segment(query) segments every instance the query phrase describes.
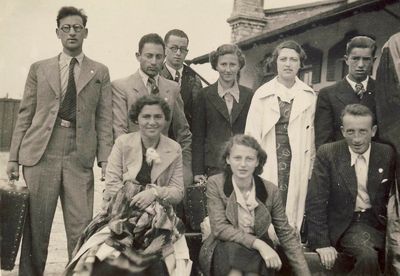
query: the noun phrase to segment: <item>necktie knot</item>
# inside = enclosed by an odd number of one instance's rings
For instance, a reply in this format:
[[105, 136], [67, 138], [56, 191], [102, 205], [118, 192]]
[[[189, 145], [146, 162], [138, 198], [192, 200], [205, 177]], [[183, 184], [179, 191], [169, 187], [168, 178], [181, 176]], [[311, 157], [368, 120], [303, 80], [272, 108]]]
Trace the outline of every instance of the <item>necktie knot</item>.
[[75, 66], [76, 62], [77, 64], [77, 59], [74, 57], [73, 57], [70, 62], [70, 66], [69, 64], [70, 68]]
[[174, 81], [179, 83], [180, 79], [180, 72], [178, 71], [176, 71]]
[[355, 91], [357, 95], [361, 100], [363, 96], [365, 92], [365, 91], [364, 87], [362, 83], [356, 83], [355, 87]]
[[148, 83], [150, 87], [151, 94], [158, 94], [159, 92], [159, 90], [156, 83], [155, 79], [151, 77], [148, 78]]

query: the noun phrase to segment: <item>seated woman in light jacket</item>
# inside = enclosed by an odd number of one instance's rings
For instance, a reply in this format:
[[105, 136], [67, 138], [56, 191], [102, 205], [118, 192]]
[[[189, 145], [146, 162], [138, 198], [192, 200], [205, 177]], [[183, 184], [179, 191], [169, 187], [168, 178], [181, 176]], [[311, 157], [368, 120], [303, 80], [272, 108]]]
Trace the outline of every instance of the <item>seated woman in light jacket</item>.
[[229, 140], [223, 152], [222, 160], [225, 165], [225, 172], [208, 178], [207, 187], [207, 203], [211, 229], [211, 233], [202, 246], [200, 254], [200, 264], [205, 275], [273, 275], [274, 271], [280, 269], [282, 265], [280, 258], [274, 249], [267, 231], [271, 223], [275, 227], [277, 236], [293, 270], [298, 275], [311, 275], [304, 257], [301, 244], [297, 238], [294, 229], [288, 224], [278, 187], [258, 176], [262, 171], [268, 156], [253, 137], [246, 135], [237, 135]]
[[245, 133], [254, 137], [258, 141], [269, 157], [265, 165], [262, 177], [278, 186], [290, 225], [296, 229], [298, 234], [301, 229], [305, 207], [305, 202], [309, 178], [311, 177], [312, 164], [315, 157], [314, 134], [314, 117], [317, 97], [313, 89], [299, 79], [297, 75], [306, 57], [305, 52], [296, 41], [284, 41], [276, 47], [272, 55], [272, 68], [276, 69], [277, 74], [275, 78], [258, 88], [253, 97], [246, 122]]
[[102, 211], [93, 220], [85, 230], [78, 243], [75, 256], [68, 266], [65, 275], [167, 275], [175, 273], [186, 275], [191, 272], [184, 269], [176, 272], [176, 267], [184, 268], [188, 261], [188, 249], [183, 234], [184, 227], [181, 221], [176, 217], [173, 207], [181, 201], [184, 194], [182, 168], [182, 155], [180, 146], [176, 142], [161, 134], [164, 125], [170, 118], [170, 110], [168, 104], [161, 98], [150, 95], [141, 97], [130, 109], [130, 119], [139, 126], [139, 132], [122, 135], [117, 139], [108, 160], [105, 190], [103, 196], [104, 201]]

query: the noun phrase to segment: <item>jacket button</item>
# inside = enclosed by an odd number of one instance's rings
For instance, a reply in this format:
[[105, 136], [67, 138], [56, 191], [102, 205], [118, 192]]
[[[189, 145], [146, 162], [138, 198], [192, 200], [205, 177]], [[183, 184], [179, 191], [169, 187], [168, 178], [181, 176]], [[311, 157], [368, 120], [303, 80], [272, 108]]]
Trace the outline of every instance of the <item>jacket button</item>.
[[51, 127], [49, 127], [48, 126], [47, 131], [50, 131], [51, 129]]
[[51, 113], [53, 116], [56, 112], [55, 111], [51, 111]]

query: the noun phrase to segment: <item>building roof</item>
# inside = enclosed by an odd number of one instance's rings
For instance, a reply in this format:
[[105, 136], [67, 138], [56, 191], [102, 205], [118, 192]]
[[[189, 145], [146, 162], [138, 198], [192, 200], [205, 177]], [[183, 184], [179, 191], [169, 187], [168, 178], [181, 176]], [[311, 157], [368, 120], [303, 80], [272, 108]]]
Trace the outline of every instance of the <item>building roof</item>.
[[[364, 12], [383, 9], [386, 5], [397, 2], [397, 0], [363, 0], [341, 5], [338, 7], [318, 14], [279, 28], [242, 40], [236, 44], [243, 50], [246, 50], [252, 47], [256, 44], [262, 44], [303, 32], [322, 25], [328, 25], [339, 20], [352, 16], [360, 12]], [[208, 54], [204, 54], [187, 62], [190, 64], [202, 64], [208, 62]]]

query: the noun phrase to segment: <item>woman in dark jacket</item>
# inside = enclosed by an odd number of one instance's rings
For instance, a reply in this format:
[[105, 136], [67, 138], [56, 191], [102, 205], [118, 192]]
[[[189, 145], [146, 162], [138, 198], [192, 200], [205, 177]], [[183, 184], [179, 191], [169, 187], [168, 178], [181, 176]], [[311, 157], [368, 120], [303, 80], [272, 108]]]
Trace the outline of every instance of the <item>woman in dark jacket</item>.
[[288, 223], [281, 197], [278, 188], [271, 183], [259, 177], [267, 158], [266, 153], [252, 136], [245, 135], [237, 135], [230, 139], [226, 146], [222, 156], [225, 166], [225, 172], [208, 178], [207, 189], [208, 210], [211, 229], [211, 233], [202, 246], [200, 256], [200, 264], [205, 275], [273, 275], [275, 270], [279, 270], [282, 265], [280, 258], [274, 249], [267, 230], [271, 224], [275, 227], [276, 234], [293, 270], [296, 275], [310, 275], [300, 242], [297, 238], [294, 230]]
[[238, 77], [240, 70], [245, 66], [245, 59], [243, 54], [237, 46], [232, 44], [226, 44], [219, 47], [210, 54], [210, 62], [214, 70], [218, 71], [219, 77], [217, 82], [201, 90], [196, 100], [192, 123], [193, 140], [192, 149], [193, 172], [195, 183], [205, 179], [206, 175], [210, 176], [222, 171], [218, 159], [221, 147], [230, 137], [236, 134], [244, 133], [245, 125], [253, 93], [249, 88], [238, 85]]

